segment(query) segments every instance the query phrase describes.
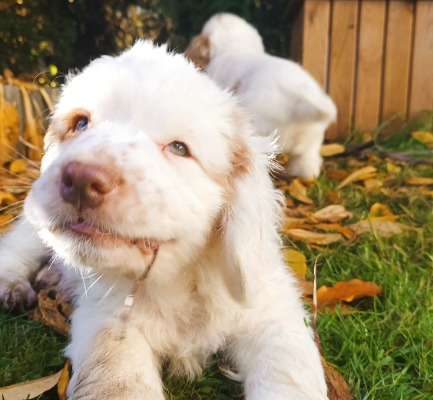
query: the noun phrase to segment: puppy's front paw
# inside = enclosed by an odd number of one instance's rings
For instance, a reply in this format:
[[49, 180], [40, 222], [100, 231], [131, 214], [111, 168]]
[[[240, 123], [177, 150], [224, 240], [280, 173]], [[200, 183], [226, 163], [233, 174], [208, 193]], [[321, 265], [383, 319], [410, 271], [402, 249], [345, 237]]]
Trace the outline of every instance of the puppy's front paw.
[[18, 309], [23, 311], [31, 307], [35, 302], [37, 296], [29, 281], [26, 277], [9, 273], [8, 275], [2, 271], [0, 273], [0, 308], [9, 309]]

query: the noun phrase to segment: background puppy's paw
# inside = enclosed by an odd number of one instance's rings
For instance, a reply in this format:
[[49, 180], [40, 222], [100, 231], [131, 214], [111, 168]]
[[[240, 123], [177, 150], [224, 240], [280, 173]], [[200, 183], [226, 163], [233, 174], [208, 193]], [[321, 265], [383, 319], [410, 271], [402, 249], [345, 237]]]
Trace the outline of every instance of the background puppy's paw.
[[14, 279], [10, 279], [0, 275], [0, 308], [9, 309], [16, 309], [23, 311], [30, 308], [35, 303], [37, 295], [27, 278], [23, 277], [14, 277]]

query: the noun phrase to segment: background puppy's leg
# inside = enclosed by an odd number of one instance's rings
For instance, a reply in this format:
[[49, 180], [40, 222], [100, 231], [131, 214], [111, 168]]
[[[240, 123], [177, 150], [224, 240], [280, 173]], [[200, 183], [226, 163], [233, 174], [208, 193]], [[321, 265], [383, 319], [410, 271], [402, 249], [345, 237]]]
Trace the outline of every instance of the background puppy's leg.
[[[327, 389], [319, 353], [310, 331], [304, 324], [303, 320], [298, 318], [298, 322], [290, 324], [281, 322], [263, 322], [259, 325], [252, 327], [248, 334], [242, 337], [231, 347], [232, 355], [240, 375], [244, 381], [246, 400], [327, 400]], [[294, 316], [286, 316], [287, 320]]]
[[105, 329], [99, 332], [91, 343], [89, 348], [83, 350], [86, 354], [76, 365], [72, 356], [73, 375], [68, 387], [68, 400], [104, 400], [108, 399], [137, 400], [164, 400], [163, 388], [157, 360], [144, 336], [132, 327], [128, 327], [124, 338], [118, 338], [118, 332], [112, 329]]
[[42, 260], [49, 252], [37, 235], [32, 225], [25, 220], [21, 219], [15, 225], [13, 229], [2, 238], [0, 246], [0, 308], [11, 308], [18, 307], [22, 309], [29, 307], [36, 300], [36, 294], [30, 284], [30, 279], [33, 277], [40, 266]]

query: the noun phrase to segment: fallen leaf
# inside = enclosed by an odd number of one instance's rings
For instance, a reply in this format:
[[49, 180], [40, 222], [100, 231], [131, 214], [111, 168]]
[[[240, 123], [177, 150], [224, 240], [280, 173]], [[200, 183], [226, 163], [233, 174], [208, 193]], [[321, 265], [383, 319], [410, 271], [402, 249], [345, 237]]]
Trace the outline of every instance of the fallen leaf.
[[8, 205], [13, 204], [17, 202], [17, 199], [10, 193], [6, 191], [0, 191], [0, 204], [3, 205]]
[[282, 230], [283, 232], [289, 229], [298, 228], [305, 228], [308, 221], [308, 218], [301, 218], [285, 217], [283, 221]]
[[320, 151], [320, 155], [323, 157], [328, 157], [343, 153], [345, 150], [345, 146], [341, 144], [337, 143], [333, 143], [331, 144], [323, 144]]
[[369, 218], [367, 218], [371, 221], [394, 221], [398, 219], [398, 216], [394, 214], [393, 213], [386, 204], [378, 203], [374, 203], [371, 207], [369, 213]]
[[433, 178], [423, 177], [411, 177], [406, 180], [407, 183], [411, 185], [433, 185]]
[[329, 205], [311, 214], [311, 217], [319, 221], [324, 221], [337, 222], [341, 220], [353, 216], [352, 212], [346, 210], [344, 206], [340, 205]]
[[342, 237], [342, 235], [338, 233], [323, 233], [313, 232], [302, 229], [290, 229], [284, 232], [284, 233], [291, 238], [295, 240], [299, 240], [308, 243], [319, 244], [323, 245], [333, 243], [340, 240]]
[[65, 364], [63, 368], [60, 372], [60, 376], [57, 385], [57, 392], [60, 400], [67, 400], [66, 393], [67, 388], [69, 383], [71, 371], [71, 363], [69, 359], [68, 359]]
[[343, 180], [349, 176], [349, 174], [347, 171], [343, 170], [330, 170], [325, 172], [326, 177], [329, 179], [339, 180]]
[[31, 381], [28, 381], [0, 388], [0, 394], [4, 400], [16, 400], [31, 399], [36, 397], [49, 390], [55, 386], [59, 379], [61, 372], [60, 371], [52, 375]]
[[415, 131], [411, 133], [411, 136], [416, 140], [422, 143], [427, 147], [429, 148], [433, 148], [433, 134], [432, 132], [422, 131]]
[[308, 197], [307, 192], [307, 187], [302, 184], [299, 178], [293, 180], [287, 188], [287, 190], [293, 198], [297, 199], [297, 200], [307, 204], [313, 204], [313, 200]]
[[354, 182], [371, 178], [375, 176], [377, 171], [376, 167], [371, 166], [367, 166], [353, 172], [346, 178], [337, 186], [337, 189], [340, 189], [344, 187], [353, 182]]
[[0, 215], [0, 230], [9, 228], [12, 225], [9, 223], [13, 218], [13, 216], [8, 214], [3, 214], [5, 215]]
[[350, 390], [346, 382], [340, 373], [330, 366], [322, 356], [322, 362], [325, 373], [327, 383], [329, 400], [353, 400]]
[[312, 299], [314, 291], [314, 284], [312, 281], [308, 281], [304, 278], [302, 277], [297, 277], [298, 284], [302, 291], [302, 297], [306, 300], [312, 303]]
[[28, 167], [28, 165], [26, 161], [21, 159], [17, 159], [17, 160], [12, 161], [9, 167], [9, 170], [11, 173], [18, 174], [22, 173], [26, 171]]
[[382, 237], [387, 237], [401, 233], [405, 230], [414, 228], [394, 221], [368, 220], [363, 220], [356, 223], [347, 226], [349, 229], [353, 230], [356, 234], [360, 235], [360, 234], [372, 232]]
[[62, 309], [61, 304], [57, 296], [54, 300], [49, 297], [46, 290], [41, 290], [38, 294], [38, 306], [34, 312], [33, 318], [37, 320], [41, 320], [45, 325], [49, 326], [59, 333], [65, 336], [69, 335], [70, 325], [68, 319], [69, 315], [65, 315], [65, 311]]
[[367, 190], [375, 190], [380, 189], [383, 185], [383, 181], [380, 180], [375, 178], [370, 178], [363, 181], [364, 185]]
[[282, 251], [287, 264], [290, 268], [297, 276], [306, 278], [305, 277], [307, 271], [307, 267], [306, 258], [304, 254], [300, 252], [293, 249], [283, 249]]
[[318, 303], [331, 304], [335, 304], [341, 301], [350, 302], [358, 298], [361, 298], [369, 296], [375, 296], [381, 293], [381, 288], [373, 282], [367, 282], [357, 279], [352, 279], [352, 280], [336, 283], [333, 287], [323, 286], [317, 290], [317, 299]]
[[347, 239], [351, 239], [355, 237], [356, 235], [354, 231], [349, 228], [340, 225], [335, 223], [331, 224], [328, 224], [322, 223], [320, 224], [314, 224], [315, 228], [320, 229], [326, 231], [336, 231], [344, 235]]
[[401, 167], [396, 165], [393, 163], [388, 161], [386, 164], [388, 173], [393, 174], [397, 174], [401, 172]]

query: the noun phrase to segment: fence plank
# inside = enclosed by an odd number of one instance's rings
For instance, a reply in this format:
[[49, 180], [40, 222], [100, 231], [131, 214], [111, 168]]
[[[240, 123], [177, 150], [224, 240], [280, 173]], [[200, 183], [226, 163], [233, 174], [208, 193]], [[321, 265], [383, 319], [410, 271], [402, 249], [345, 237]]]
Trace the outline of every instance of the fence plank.
[[332, 10], [331, 46], [330, 55], [329, 84], [329, 93], [337, 105], [339, 114], [337, 124], [330, 127], [327, 133], [327, 138], [331, 140], [347, 137], [347, 130], [352, 124], [353, 107], [355, 72], [358, 13], [358, 2], [355, 0], [350, 1], [340, 0], [334, 0]]
[[389, 4], [387, 29], [386, 36], [386, 47], [384, 77], [382, 119], [385, 120], [395, 113], [403, 113], [403, 117], [407, 118], [408, 99], [410, 83], [409, 76], [410, 71], [412, 40], [412, 32], [414, 12], [414, 4], [406, 1], [391, 1]]
[[328, 62], [329, 40], [330, 8], [330, 1], [316, 0], [306, 0], [304, 4], [304, 17], [303, 24], [304, 28], [303, 47], [303, 53], [302, 57], [303, 65], [326, 91], [327, 83], [327, 70]]
[[376, 128], [379, 122], [382, 92], [382, 73], [383, 51], [386, 3], [382, 1], [378, 2], [374, 0], [363, 0], [361, 4], [360, 16], [358, 58], [358, 66], [356, 81], [355, 118], [354, 125], [361, 130], [372, 129]]
[[433, 15], [433, 2], [418, 1], [416, 7], [416, 21], [414, 41], [411, 91], [409, 108], [409, 112], [411, 116], [425, 109], [433, 109]]

